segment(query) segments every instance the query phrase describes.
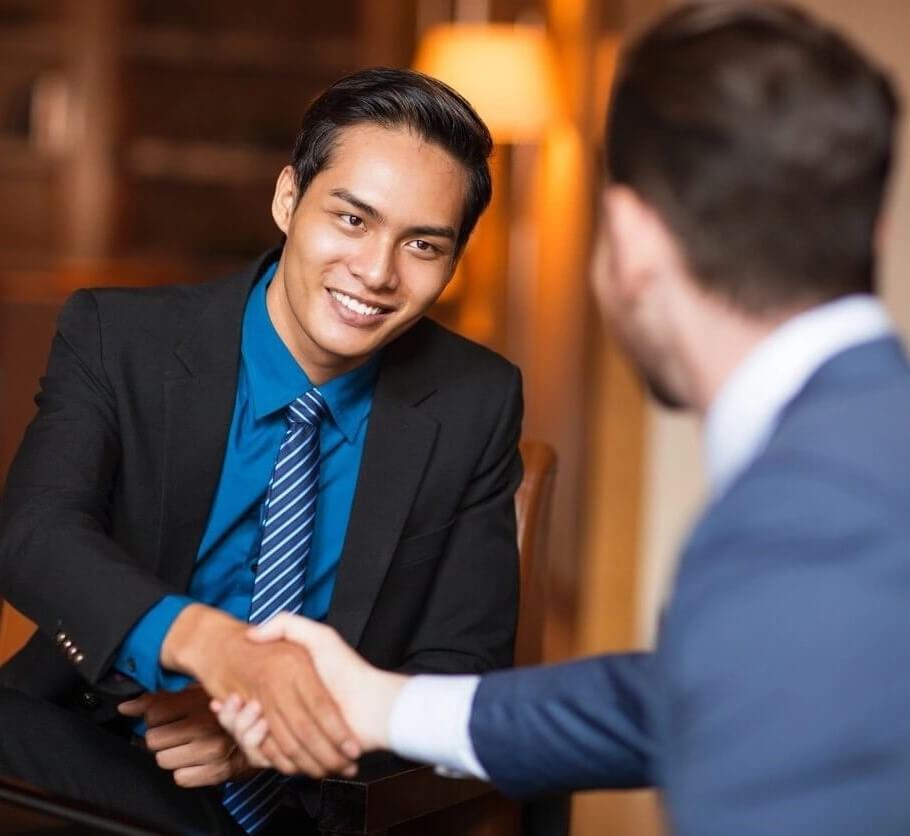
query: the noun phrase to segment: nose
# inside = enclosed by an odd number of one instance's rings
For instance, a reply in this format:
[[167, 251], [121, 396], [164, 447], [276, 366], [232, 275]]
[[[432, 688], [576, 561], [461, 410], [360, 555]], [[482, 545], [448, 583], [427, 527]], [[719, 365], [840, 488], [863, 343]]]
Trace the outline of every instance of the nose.
[[349, 268], [354, 276], [359, 279], [365, 287], [375, 292], [394, 290], [398, 285], [398, 279], [395, 262], [395, 247], [393, 242], [383, 240], [378, 236], [372, 240], [363, 240], [357, 252], [349, 262]]

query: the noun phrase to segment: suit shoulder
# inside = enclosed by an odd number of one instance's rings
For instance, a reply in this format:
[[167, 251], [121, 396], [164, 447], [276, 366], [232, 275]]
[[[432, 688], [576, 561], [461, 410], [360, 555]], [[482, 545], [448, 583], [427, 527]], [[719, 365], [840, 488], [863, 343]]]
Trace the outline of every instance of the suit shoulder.
[[906, 443], [906, 416], [910, 411], [910, 373], [897, 373], [806, 399], [794, 405], [782, 419], [766, 450], [757, 463], [759, 471], [772, 470], [788, 471], [797, 468], [802, 472], [815, 475], [832, 485], [837, 485], [863, 499], [886, 503], [895, 501], [910, 508], [910, 481], [906, 476], [910, 468], [910, 447]]
[[454, 372], [461, 368], [470, 370], [473, 376], [484, 375], [498, 381], [511, 378], [518, 372], [518, 368], [499, 353], [455, 332], [431, 319], [425, 317], [401, 339], [410, 338], [407, 349], [420, 353], [429, 360], [437, 360], [445, 363], [449, 372]]
[[76, 291], [65, 302], [58, 320], [60, 328], [65, 333], [67, 326], [82, 321], [88, 316], [95, 318], [102, 329], [127, 335], [136, 331], [171, 333], [180, 330], [188, 317], [200, 310], [212, 299], [230, 290], [243, 279], [239, 275], [196, 283], [179, 283], [137, 287], [121, 286], [88, 288]]

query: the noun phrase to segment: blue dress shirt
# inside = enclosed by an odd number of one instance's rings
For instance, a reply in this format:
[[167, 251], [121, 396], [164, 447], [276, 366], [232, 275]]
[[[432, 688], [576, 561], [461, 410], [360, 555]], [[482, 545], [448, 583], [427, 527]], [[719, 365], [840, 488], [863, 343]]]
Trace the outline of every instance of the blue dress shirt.
[[[237, 391], [220, 480], [186, 595], [167, 595], [143, 616], [123, 641], [113, 666], [150, 691], [182, 689], [190, 680], [166, 671], [159, 665], [160, 647], [176, 616], [189, 604], [197, 601], [218, 608], [244, 621], [248, 621], [261, 534], [262, 504], [280, 444], [286, 431], [285, 407], [313, 386], [276, 332], [266, 309], [266, 291], [278, 265], [272, 265], [253, 286], [244, 314]], [[326, 618], [348, 525], [359, 470], [379, 361], [378, 354], [363, 365], [318, 387], [330, 410], [320, 429], [320, 459], [319, 492], [313, 540], [309, 557], [302, 614], [314, 619]]]

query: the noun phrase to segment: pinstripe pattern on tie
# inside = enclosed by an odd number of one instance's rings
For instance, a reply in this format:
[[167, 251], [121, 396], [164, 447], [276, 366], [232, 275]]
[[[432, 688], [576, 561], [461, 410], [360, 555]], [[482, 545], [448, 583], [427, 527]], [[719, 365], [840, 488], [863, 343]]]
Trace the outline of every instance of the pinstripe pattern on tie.
[[[315, 519], [318, 490], [319, 460], [319, 425], [327, 413], [327, 406], [320, 392], [314, 387], [287, 407], [288, 428], [277, 455], [264, 504], [262, 535], [249, 619], [253, 623], [263, 623], [283, 610], [299, 614], [302, 607], [307, 565]], [[281, 791], [286, 779], [276, 772], [267, 769], [247, 781], [230, 782], [224, 787], [223, 805], [243, 829], [252, 834], [262, 827], [280, 803]]]

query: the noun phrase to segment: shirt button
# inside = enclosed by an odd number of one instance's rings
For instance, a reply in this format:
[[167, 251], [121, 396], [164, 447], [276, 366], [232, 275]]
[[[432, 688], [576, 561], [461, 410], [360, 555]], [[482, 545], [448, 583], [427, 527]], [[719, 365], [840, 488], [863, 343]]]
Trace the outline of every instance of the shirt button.
[[101, 700], [99, 696], [93, 692], [87, 691], [82, 694], [82, 703], [83, 707], [89, 710], [93, 710], [99, 707]]
[[137, 666], [135, 661], [132, 657], [128, 658], [126, 666], [128, 671], [131, 673], [135, 673], [137, 669]]

